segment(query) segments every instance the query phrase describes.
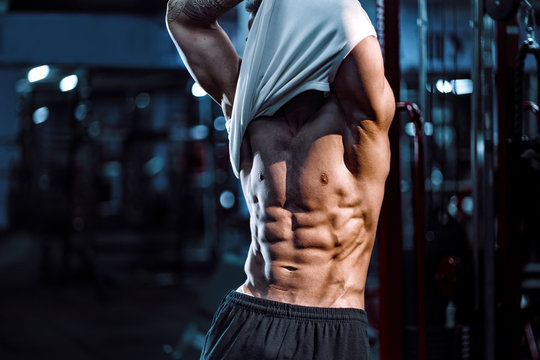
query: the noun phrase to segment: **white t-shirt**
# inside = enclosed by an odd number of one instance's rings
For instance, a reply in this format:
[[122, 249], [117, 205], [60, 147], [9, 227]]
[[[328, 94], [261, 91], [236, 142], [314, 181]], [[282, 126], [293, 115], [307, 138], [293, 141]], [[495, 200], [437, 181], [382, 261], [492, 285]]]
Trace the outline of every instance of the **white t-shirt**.
[[263, 0], [252, 25], [245, 48], [234, 101], [231, 119], [227, 123], [231, 164], [235, 175], [239, 178], [240, 150], [243, 137], [249, 123], [258, 117], [274, 115], [281, 107], [296, 96], [308, 90], [316, 90], [329, 93], [331, 84], [341, 63], [353, 48], [367, 36], [377, 36], [368, 16], [357, 0]]

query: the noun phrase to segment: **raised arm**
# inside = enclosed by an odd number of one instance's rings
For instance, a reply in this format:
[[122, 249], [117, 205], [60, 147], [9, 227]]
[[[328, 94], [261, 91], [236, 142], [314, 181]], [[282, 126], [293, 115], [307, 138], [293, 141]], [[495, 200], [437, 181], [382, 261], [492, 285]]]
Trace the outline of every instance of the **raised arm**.
[[217, 18], [241, 2], [243, 0], [169, 0], [167, 6], [167, 24], [169, 32], [190, 74], [214, 100], [221, 104], [225, 117], [230, 118], [241, 60], [235, 50], [229, 38], [222, 28], [217, 24]]
[[334, 87], [343, 108], [348, 114], [351, 121], [371, 132], [387, 132], [391, 124], [395, 110], [395, 102], [393, 92], [384, 75], [384, 63], [379, 44], [376, 38], [370, 36], [361, 41], [352, 51], [350, 55], [342, 64], [336, 76]]

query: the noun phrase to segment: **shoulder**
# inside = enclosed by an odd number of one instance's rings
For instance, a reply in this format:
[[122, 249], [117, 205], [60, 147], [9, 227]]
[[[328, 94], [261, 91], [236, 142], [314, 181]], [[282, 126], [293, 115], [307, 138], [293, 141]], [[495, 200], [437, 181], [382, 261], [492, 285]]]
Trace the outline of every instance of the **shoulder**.
[[387, 131], [394, 116], [395, 108], [395, 101], [393, 92], [384, 75], [384, 64], [379, 44], [375, 37], [369, 36], [360, 42], [343, 61], [336, 75], [333, 85], [334, 91], [346, 115], [353, 120], [355, 114], [361, 114], [360, 117], [367, 122], [371, 122], [370, 127], [375, 127], [380, 130]]

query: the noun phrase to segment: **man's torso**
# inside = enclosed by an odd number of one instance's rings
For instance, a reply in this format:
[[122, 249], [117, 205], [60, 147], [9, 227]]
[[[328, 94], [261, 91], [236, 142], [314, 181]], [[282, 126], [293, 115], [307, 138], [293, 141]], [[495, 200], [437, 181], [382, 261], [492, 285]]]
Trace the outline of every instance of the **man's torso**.
[[[387, 133], [374, 132], [355, 119], [365, 119], [360, 105], [344, 108], [335, 92], [324, 98], [322, 93], [313, 91], [297, 96], [272, 117], [262, 117], [251, 122], [245, 134], [241, 149], [240, 176], [245, 198], [250, 212], [252, 240], [245, 268], [248, 278], [242, 289], [248, 294], [272, 300], [307, 306], [364, 308], [363, 298], [365, 283], [389, 166], [389, 149]], [[346, 74], [343, 69], [336, 79], [336, 86]]]

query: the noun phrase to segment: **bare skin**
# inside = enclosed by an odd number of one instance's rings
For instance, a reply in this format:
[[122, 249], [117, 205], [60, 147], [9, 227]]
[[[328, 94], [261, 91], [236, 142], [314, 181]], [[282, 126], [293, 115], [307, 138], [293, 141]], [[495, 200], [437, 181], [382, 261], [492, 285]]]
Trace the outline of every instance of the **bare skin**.
[[[255, 119], [250, 123], [243, 140], [241, 151], [240, 177], [244, 194], [250, 213], [252, 240], [245, 267], [247, 280], [239, 289], [249, 295], [294, 304], [308, 306], [363, 309], [365, 284], [390, 161], [388, 131], [394, 112], [393, 94], [385, 78], [379, 45], [375, 37], [368, 37], [358, 44], [342, 64], [333, 84], [331, 94], [326, 97], [318, 92], [307, 92], [296, 97], [273, 116]], [[193, 75], [220, 104], [225, 98], [228, 105], [223, 107], [226, 116], [230, 117], [239, 66], [237, 53], [215, 64], [215, 53], [229, 53], [231, 44], [212, 18], [207, 23], [180, 11], [180, 15], [169, 21], [169, 29]], [[214, 46], [208, 47], [192, 39], [202, 37]], [[221, 72], [224, 62], [231, 65], [229, 74]]]

